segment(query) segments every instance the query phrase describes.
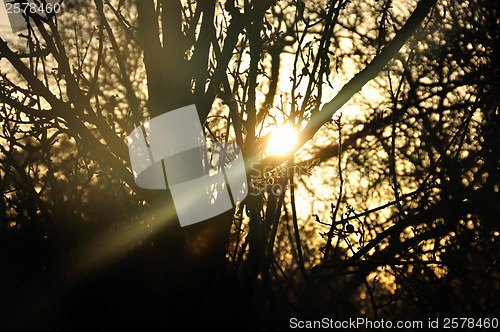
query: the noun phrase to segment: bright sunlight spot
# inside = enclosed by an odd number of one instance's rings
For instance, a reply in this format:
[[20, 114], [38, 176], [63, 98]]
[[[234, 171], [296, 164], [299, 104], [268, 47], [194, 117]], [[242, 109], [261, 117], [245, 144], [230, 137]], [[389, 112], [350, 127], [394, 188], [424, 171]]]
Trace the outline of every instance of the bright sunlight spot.
[[272, 132], [267, 149], [268, 152], [272, 155], [284, 155], [290, 152], [295, 148], [297, 141], [297, 131], [289, 125], [277, 128]]

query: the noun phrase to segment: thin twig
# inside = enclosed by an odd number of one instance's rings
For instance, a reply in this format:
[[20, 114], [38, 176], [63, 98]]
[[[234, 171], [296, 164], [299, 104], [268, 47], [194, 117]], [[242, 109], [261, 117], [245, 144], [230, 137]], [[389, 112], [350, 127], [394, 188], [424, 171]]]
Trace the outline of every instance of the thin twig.
[[[297, 247], [297, 251], [299, 266], [301, 272], [305, 280], [309, 279], [308, 278], [305, 268], [304, 263], [301, 243], [298, 225], [297, 216], [296, 210], [295, 199], [294, 180], [293, 182], [295, 170], [292, 167], [292, 173], [289, 180], [290, 182], [290, 197], [292, 212], [293, 225], [294, 229], [296, 243]], [[294, 165], [294, 160], [293, 155], [290, 159], [290, 165]]]
[[325, 263], [328, 259], [330, 250], [331, 250], [331, 243], [335, 229], [337, 224], [336, 222], [336, 218], [340, 205], [343, 193], [343, 184], [344, 184], [342, 172], [342, 134], [341, 119], [342, 113], [336, 121], [337, 126], [339, 135], [338, 154], [338, 167], [340, 184], [339, 188], [339, 192], [336, 205], [331, 217], [332, 219], [332, 223], [329, 230], [327, 238], [323, 260]]

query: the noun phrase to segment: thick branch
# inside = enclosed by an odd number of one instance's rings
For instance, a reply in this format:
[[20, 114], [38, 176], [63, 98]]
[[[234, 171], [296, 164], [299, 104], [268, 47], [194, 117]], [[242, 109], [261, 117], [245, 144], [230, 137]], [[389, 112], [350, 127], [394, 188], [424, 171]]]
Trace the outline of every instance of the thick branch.
[[[421, 0], [412, 14], [405, 24], [398, 32], [394, 38], [364, 69], [353, 77], [339, 92], [332, 100], [324, 105], [321, 111], [313, 115], [311, 119], [304, 129], [300, 132], [297, 148], [298, 149], [311, 139], [315, 134], [325, 123], [329, 122], [333, 115], [355, 94], [360, 91], [367, 82], [376, 77], [379, 73], [397, 53], [407, 40], [411, 37], [433, 7], [437, 0]], [[286, 158], [273, 156], [265, 159], [260, 162], [260, 170], [270, 166], [274, 167], [286, 161]], [[253, 165], [254, 168], [258, 165]]]

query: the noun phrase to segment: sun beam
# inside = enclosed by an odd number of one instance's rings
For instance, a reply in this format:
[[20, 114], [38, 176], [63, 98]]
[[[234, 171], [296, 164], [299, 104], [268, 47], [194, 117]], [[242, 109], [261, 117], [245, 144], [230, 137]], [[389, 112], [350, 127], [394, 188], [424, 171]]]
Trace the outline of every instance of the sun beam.
[[277, 128], [272, 132], [271, 137], [268, 144], [267, 152], [272, 155], [284, 155], [291, 152], [296, 147], [297, 141], [297, 131], [290, 126], [286, 125], [281, 127]]

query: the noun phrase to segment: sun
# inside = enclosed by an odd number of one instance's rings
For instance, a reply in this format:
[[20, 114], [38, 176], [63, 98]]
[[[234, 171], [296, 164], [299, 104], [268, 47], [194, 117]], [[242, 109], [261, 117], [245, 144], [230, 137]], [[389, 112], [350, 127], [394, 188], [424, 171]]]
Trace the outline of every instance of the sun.
[[281, 127], [276, 128], [272, 133], [268, 144], [267, 151], [269, 153], [272, 155], [285, 155], [293, 151], [296, 146], [297, 142], [297, 131], [289, 125], [286, 125]]

